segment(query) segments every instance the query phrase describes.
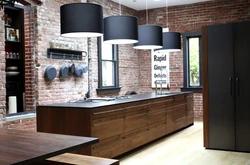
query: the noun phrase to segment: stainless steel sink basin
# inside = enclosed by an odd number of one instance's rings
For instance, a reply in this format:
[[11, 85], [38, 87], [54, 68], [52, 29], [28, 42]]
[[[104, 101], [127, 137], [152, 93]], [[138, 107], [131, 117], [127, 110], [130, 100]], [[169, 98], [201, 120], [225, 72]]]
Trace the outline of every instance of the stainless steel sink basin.
[[158, 95], [172, 95], [182, 93], [180, 92], [163, 92], [161, 93], [156, 94]]
[[86, 100], [79, 100], [73, 101], [69, 101], [69, 103], [95, 103], [109, 101], [116, 100], [113, 98], [90, 98]]

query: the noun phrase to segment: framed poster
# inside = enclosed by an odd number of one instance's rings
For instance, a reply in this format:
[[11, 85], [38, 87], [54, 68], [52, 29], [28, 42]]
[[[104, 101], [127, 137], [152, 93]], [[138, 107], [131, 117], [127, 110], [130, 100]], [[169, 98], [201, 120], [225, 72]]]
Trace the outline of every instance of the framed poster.
[[6, 27], [6, 32], [5, 30], [6, 34], [6, 40], [8, 41], [12, 41], [19, 42], [19, 29], [14, 28]]
[[156, 84], [155, 84], [157, 81], [157, 86], [159, 89], [161, 82], [162, 84], [162, 88], [166, 88], [170, 87], [169, 67], [169, 53], [158, 53], [153, 51], [155, 50], [151, 50], [151, 60], [152, 82], [151, 81], [152, 88], [155, 88]]

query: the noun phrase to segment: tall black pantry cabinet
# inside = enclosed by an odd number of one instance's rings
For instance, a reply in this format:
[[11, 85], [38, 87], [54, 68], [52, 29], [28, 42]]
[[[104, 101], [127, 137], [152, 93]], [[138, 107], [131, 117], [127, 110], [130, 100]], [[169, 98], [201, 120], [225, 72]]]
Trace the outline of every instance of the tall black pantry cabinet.
[[245, 151], [250, 152], [250, 72], [250, 22], [242, 22], [238, 23], [208, 26], [202, 28], [203, 56], [203, 89], [204, 133], [204, 146], [207, 148], [228, 150]]

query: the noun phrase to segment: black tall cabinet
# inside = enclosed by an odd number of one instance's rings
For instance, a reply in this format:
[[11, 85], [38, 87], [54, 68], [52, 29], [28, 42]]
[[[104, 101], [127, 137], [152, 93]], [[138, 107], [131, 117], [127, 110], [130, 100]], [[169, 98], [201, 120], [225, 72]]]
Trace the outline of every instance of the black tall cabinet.
[[249, 22], [207, 26], [202, 28], [203, 44], [204, 49], [203, 52], [203, 80], [204, 84], [203, 89], [204, 128], [204, 143], [206, 148], [242, 151], [250, 151], [250, 81], [250, 22]]

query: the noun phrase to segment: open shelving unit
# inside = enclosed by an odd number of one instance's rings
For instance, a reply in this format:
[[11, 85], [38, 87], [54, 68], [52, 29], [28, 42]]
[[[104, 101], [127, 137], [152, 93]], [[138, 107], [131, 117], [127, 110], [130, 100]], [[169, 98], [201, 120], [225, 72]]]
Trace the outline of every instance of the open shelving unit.
[[4, 9], [5, 29], [5, 52], [6, 70], [5, 68], [6, 74], [6, 105], [7, 113], [8, 115], [9, 105], [8, 107], [9, 101], [9, 97], [12, 96], [16, 96], [17, 102], [17, 112], [22, 112], [24, 111], [23, 106], [23, 94], [25, 90], [24, 83], [24, 29], [24, 13], [23, 9], [15, 8], [16, 7], [5, 6]]

